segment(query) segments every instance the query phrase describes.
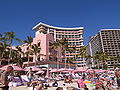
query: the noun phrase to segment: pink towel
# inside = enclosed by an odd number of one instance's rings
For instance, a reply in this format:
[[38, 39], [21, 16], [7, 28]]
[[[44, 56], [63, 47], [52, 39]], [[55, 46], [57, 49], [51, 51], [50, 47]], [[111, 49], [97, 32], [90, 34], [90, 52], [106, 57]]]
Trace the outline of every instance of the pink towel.
[[85, 86], [85, 84], [82, 79], [78, 79], [78, 83], [80, 87], [81, 88], [84, 84]]

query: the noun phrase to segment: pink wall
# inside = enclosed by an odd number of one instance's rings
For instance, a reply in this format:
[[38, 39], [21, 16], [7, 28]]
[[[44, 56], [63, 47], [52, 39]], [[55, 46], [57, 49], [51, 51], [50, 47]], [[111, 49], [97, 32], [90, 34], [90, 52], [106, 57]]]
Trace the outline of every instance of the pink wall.
[[[33, 44], [37, 44], [36, 43], [40, 42], [40, 46], [41, 50], [40, 49], [40, 54], [44, 54], [46, 56], [41, 56], [41, 60], [43, 58], [45, 60], [49, 60], [49, 42], [53, 42], [53, 37], [52, 36], [48, 34], [44, 34], [40, 33], [41, 34], [37, 34], [33, 41]], [[35, 59], [34, 57], [33, 59]]]

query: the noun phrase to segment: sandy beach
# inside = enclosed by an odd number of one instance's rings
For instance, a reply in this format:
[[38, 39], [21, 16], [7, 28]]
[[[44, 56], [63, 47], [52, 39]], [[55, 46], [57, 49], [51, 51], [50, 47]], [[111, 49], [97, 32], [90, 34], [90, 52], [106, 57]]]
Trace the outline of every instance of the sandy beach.
[[[63, 88], [69, 87], [73, 87], [78, 88], [78, 86], [76, 82], [71, 83], [69, 84], [70, 83], [65, 83], [62, 81], [58, 81], [58, 87], [65, 87]], [[33, 90], [33, 88], [31, 87], [23, 86], [19, 86], [17, 87], [10, 87], [10, 90]], [[45, 89], [46, 90], [56, 90], [57, 87], [47, 87], [49, 88]], [[92, 86], [91, 89], [89, 86], [89, 90], [93, 90]], [[48, 83], [51, 85], [53, 83]], [[66, 86], [63, 85], [64, 83], [65, 85]], [[83, 90], [82, 87], [81, 90]]]

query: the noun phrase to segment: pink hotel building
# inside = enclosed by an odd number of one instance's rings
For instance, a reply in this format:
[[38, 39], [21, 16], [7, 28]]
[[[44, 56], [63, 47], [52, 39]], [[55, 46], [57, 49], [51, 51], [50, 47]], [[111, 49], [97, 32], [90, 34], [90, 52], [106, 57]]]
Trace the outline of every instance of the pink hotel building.
[[[83, 29], [84, 29], [83, 27], [71, 28], [64, 28], [52, 26], [42, 23], [40, 23], [38, 24], [32, 28], [32, 29], [36, 31], [35, 36], [35, 38], [33, 40], [33, 44], [36, 44], [41, 48], [40, 53], [41, 54], [46, 55], [44, 56], [37, 57], [37, 60], [41, 61], [45, 60], [44, 61], [48, 60], [47, 61], [51, 60], [55, 61], [59, 60], [59, 62], [63, 62], [61, 61], [64, 60], [64, 57], [68, 58], [73, 57], [79, 52], [76, 52], [76, 51], [70, 54], [71, 53], [67, 52], [63, 55], [65, 56], [62, 55], [61, 48], [59, 48], [55, 50], [50, 49], [50, 44], [57, 40], [58, 39], [66, 38], [67, 39], [69, 44], [72, 46], [76, 46], [76, 48], [81, 48], [79, 47], [83, 46]], [[74, 62], [78, 64], [76, 65], [81, 67], [86, 65], [86, 62], [81, 60], [77, 59], [77, 62]], [[34, 56], [33, 59], [34, 60], [35, 60]]]

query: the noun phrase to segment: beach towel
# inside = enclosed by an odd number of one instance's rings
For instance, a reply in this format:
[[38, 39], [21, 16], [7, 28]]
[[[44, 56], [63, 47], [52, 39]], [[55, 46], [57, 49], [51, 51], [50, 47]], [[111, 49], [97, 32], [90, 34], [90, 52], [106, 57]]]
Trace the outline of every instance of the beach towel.
[[82, 79], [78, 79], [77, 84], [78, 82], [78, 87], [81, 88], [83, 88], [85, 84]]

